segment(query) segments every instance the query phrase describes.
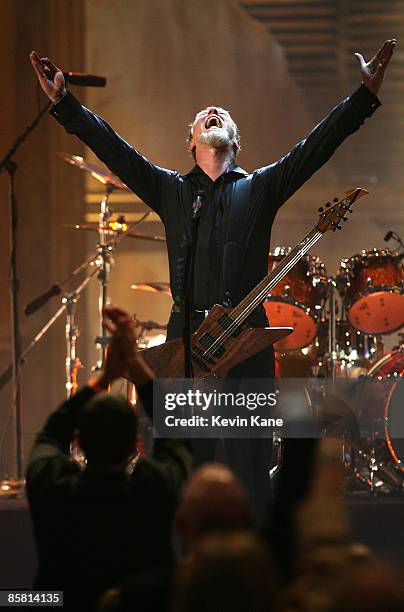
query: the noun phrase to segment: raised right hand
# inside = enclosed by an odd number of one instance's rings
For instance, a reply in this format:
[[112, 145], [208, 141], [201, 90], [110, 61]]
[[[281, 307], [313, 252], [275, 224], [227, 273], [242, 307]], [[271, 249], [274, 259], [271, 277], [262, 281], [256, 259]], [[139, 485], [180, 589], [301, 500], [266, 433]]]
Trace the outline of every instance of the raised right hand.
[[44, 92], [53, 103], [60, 101], [66, 92], [65, 81], [62, 71], [58, 68], [47, 58], [40, 58], [36, 52], [32, 51], [30, 55], [31, 62], [36, 73], [40, 84]]

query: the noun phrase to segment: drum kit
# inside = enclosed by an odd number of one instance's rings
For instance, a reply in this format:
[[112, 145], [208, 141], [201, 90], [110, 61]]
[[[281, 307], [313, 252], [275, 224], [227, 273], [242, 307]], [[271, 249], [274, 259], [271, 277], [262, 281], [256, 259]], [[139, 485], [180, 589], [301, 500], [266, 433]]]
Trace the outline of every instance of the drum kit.
[[[348, 484], [355, 490], [364, 489], [371, 492], [395, 493], [404, 491], [404, 428], [400, 426], [404, 418], [403, 386], [400, 380], [404, 373], [404, 336], [400, 333], [398, 345], [388, 352], [383, 352], [386, 336], [400, 330], [404, 324], [404, 304], [403, 243], [395, 233], [400, 250], [378, 249], [363, 250], [357, 254], [342, 260], [336, 277], [329, 277], [323, 264], [318, 257], [306, 255], [275, 288], [264, 303], [269, 320], [275, 325], [293, 325], [295, 332], [275, 345], [276, 376], [283, 378], [305, 378], [380, 381], [380, 385], [368, 385], [374, 394], [364, 399], [367, 412], [365, 416], [372, 426], [366, 439], [347, 439], [344, 447], [343, 460], [345, 464]], [[277, 247], [269, 256], [269, 270], [273, 269], [290, 249], [286, 247]], [[401, 429], [402, 438], [397, 432]]]
[[[379, 249], [365, 250], [341, 261], [337, 275], [329, 276], [320, 258], [314, 255], [305, 255], [275, 287], [265, 299], [264, 306], [270, 322], [275, 326], [293, 326], [294, 332], [274, 345], [277, 378], [356, 379], [361, 377], [386, 381], [386, 389], [381, 402], [377, 403], [373, 416], [374, 428], [370, 438], [359, 444], [349, 441], [344, 459], [357, 482], [372, 490], [387, 488], [404, 491], [404, 440], [396, 439], [391, 433], [391, 423], [400, 409], [396, 400], [397, 382], [404, 373], [404, 342], [384, 354], [384, 337], [398, 331], [404, 326], [404, 284], [403, 271], [404, 245], [397, 234], [390, 231], [385, 240], [393, 237], [399, 244], [399, 250]], [[109, 195], [114, 189], [129, 190], [113, 173], [86, 162], [81, 157], [62, 153], [61, 157], [67, 162], [90, 174], [104, 185], [106, 190], [100, 205], [99, 224], [80, 224], [69, 226], [76, 230], [97, 232], [99, 237], [96, 256], [90, 259], [97, 270], [100, 283], [99, 313], [100, 329], [96, 341], [100, 351], [98, 365], [102, 365], [108, 339], [103, 325], [102, 308], [107, 302], [107, 290], [110, 265], [116, 243], [126, 237], [163, 242], [163, 237], [143, 234], [136, 229], [151, 214], [147, 212], [134, 224], [128, 227], [123, 216], [111, 222], [111, 211], [108, 204]], [[67, 395], [75, 390], [79, 361], [75, 353], [77, 334], [74, 318], [74, 305], [78, 298], [77, 291], [66, 298], [68, 318], [66, 329], [67, 349]], [[139, 322], [139, 347], [146, 348], [164, 342], [166, 326], [150, 321]], [[132, 290], [171, 296], [169, 283], [163, 282], [145, 282], [131, 285]], [[278, 247], [268, 254], [268, 270], [273, 270], [290, 251], [291, 247]]]
[[[275, 345], [277, 361], [277, 374], [281, 377], [299, 377], [304, 370], [308, 376], [336, 377], [355, 377], [370, 370], [383, 355], [383, 336], [397, 332], [404, 324], [404, 282], [402, 260], [404, 255], [385, 249], [370, 249], [342, 261], [336, 277], [328, 277], [324, 265], [318, 257], [306, 254], [266, 298], [264, 306], [272, 325], [292, 325], [296, 331]], [[291, 249], [278, 246], [269, 256], [269, 270], [273, 269]], [[306, 369], [299, 367], [299, 361], [307, 364]], [[296, 362], [296, 371], [291, 367]]]

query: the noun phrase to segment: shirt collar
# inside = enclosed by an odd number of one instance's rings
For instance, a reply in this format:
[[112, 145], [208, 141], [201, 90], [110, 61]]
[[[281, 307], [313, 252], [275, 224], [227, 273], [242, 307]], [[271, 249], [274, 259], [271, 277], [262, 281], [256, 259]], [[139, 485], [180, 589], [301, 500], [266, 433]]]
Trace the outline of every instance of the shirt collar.
[[[231, 172], [245, 176], [248, 176], [248, 174], [245, 170], [238, 166], [233, 162], [232, 162], [223, 174], [227, 174]], [[200, 173], [205, 174], [205, 173], [197, 164], [183, 177], [189, 177], [195, 174], [196, 174]]]

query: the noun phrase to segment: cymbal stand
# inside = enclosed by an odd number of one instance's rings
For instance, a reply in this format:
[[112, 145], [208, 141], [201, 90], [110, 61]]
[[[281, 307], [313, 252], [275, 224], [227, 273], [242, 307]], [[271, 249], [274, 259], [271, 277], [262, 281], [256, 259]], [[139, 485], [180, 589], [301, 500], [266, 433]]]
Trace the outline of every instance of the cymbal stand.
[[109, 197], [114, 188], [112, 184], [108, 184], [103, 198], [100, 204], [100, 209], [98, 230], [99, 234], [99, 243], [97, 249], [98, 254], [97, 261], [99, 268], [98, 278], [100, 282], [100, 290], [98, 306], [99, 318], [99, 334], [95, 340], [96, 345], [99, 352], [99, 358], [94, 369], [97, 370], [101, 369], [105, 361], [108, 343], [107, 329], [103, 322], [103, 308], [107, 305], [108, 297], [108, 287], [111, 263], [111, 257], [113, 250], [112, 244], [108, 242], [108, 222], [113, 211], [109, 207]]
[[[78, 356], [76, 348], [79, 335], [79, 330], [75, 319], [77, 302], [80, 298], [81, 291], [85, 288], [93, 276], [98, 272], [98, 268], [94, 267], [90, 274], [83, 281], [76, 290], [66, 295], [62, 300], [67, 315], [66, 320], [65, 334], [66, 340], [66, 358], [65, 362], [66, 380], [66, 394], [68, 399], [76, 393], [78, 387], [77, 374], [82, 365], [81, 361]], [[78, 462], [82, 469], [85, 465], [85, 459], [81, 450], [76, 441], [70, 444], [70, 452], [73, 459]]]
[[71, 397], [76, 393], [78, 385], [77, 382], [77, 372], [82, 366], [81, 362], [77, 354], [76, 346], [79, 335], [79, 330], [75, 320], [76, 310], [76, 306], [81, 292], [95, 274], [97, 272], [97, 268], [94, 269], [79, 286], [75, 291], [67, 295], [61, 300], [65, 307], [67, 316], [66, 321], [65, 333], [66, 341], [66, 359], [65, 363], [66, 369], [66, 392], [67, 398]]
[[328, 335], [328, 347], [327, 370], [327, 375], [334, 380], [336, 377], [336, 370], [338, 354], [337, 355], [336, 332], [336, 326], [337, 322], [336, 317], [336, 281], [334, 277], [330, 277], [328, 280], [328, 312], [329, 316]]

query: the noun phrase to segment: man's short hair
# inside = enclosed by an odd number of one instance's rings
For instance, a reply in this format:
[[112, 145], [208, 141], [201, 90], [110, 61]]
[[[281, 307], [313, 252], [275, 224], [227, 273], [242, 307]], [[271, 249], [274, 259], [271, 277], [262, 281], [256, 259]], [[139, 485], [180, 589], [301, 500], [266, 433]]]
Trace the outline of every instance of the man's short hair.
[[80, 443], [88, 462], [106, 466], [121, 462], [128, 458], [134, 450], [137, 431], [137, 419], [133, 407], [123, 398], [109, 394], [103, 393], [92, 399], [85, 407], [79, 421]]

